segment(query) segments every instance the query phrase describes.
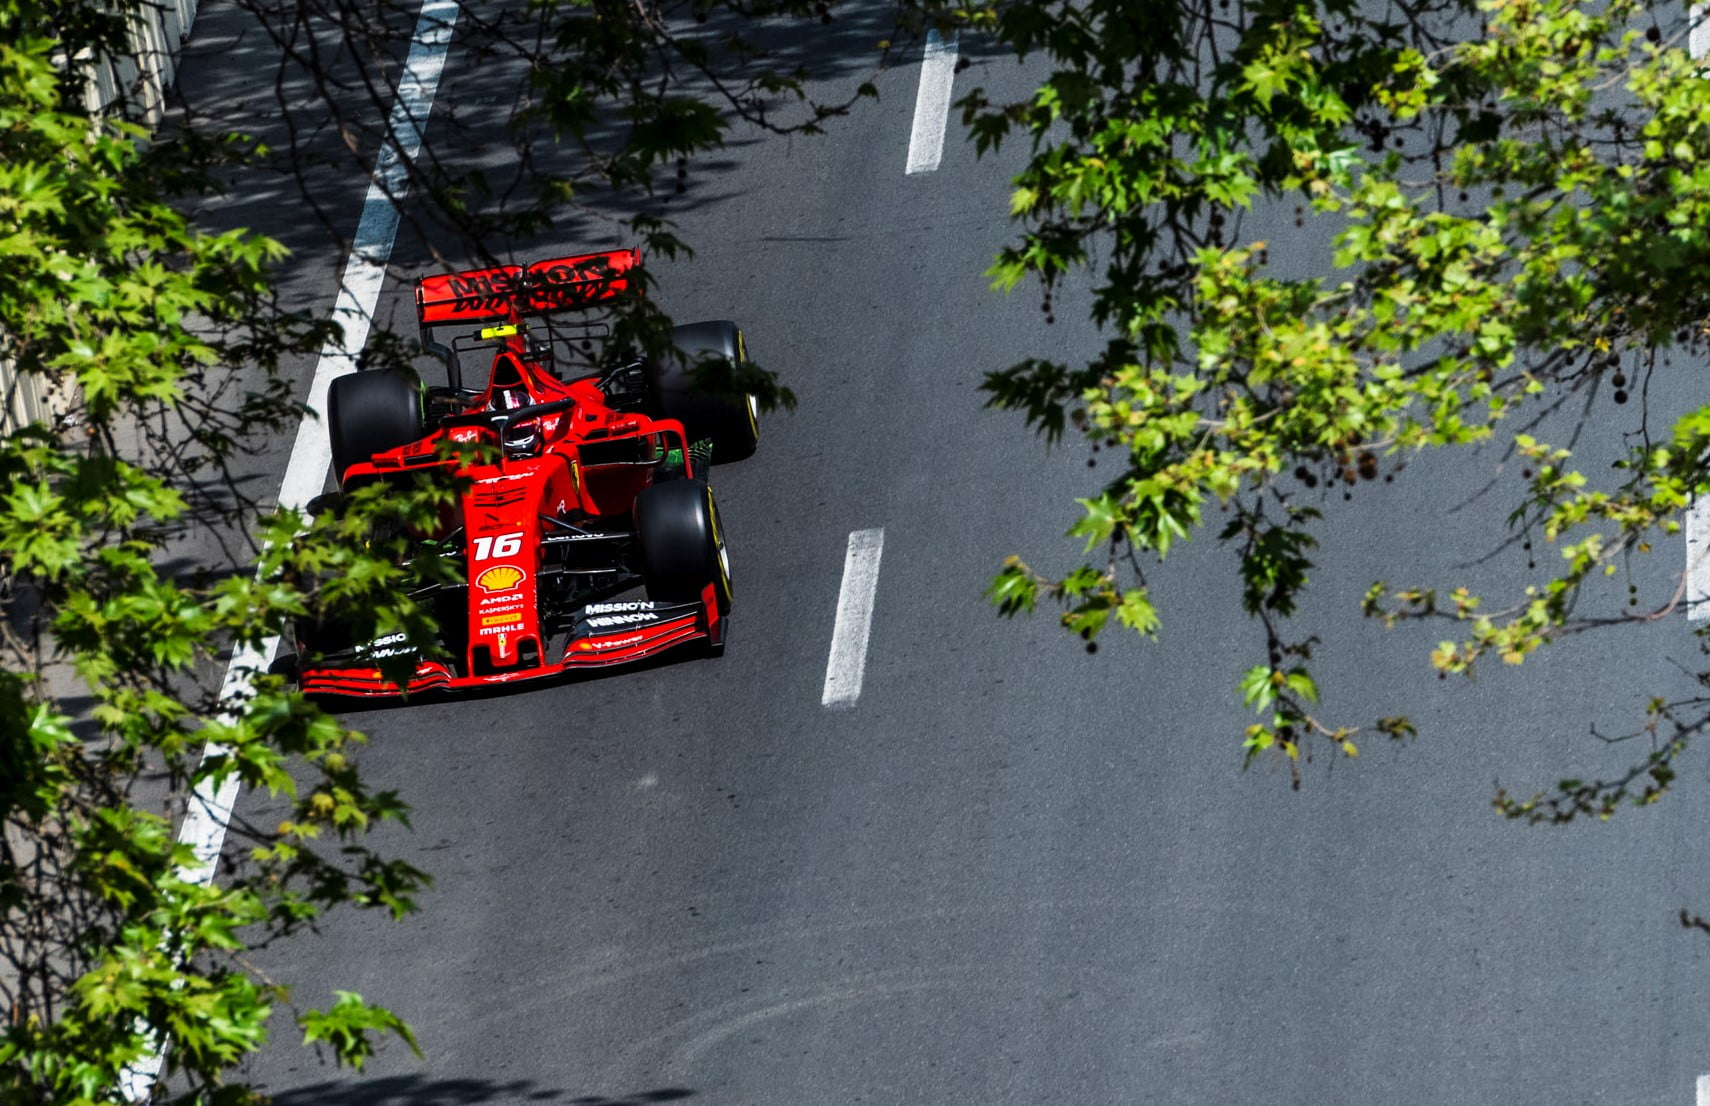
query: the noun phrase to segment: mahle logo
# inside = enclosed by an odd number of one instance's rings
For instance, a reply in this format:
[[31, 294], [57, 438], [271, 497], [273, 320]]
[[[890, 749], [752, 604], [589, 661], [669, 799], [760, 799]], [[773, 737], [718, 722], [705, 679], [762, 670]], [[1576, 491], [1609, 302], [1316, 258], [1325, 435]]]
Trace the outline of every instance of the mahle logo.
[[524, 578], [524, 572], [515, 566], [505, 565], [490, 568], [482, 572], [476, 579], [476, 584], [488, 593], [515, 590]]

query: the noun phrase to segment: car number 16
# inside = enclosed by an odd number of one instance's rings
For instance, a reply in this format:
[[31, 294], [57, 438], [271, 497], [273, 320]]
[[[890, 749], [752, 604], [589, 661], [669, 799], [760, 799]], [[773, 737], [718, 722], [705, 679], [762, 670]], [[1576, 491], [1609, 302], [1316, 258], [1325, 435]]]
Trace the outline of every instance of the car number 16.
[[475, 560], [480, 561], [495, 558], [507, 558], [515, 555], [521, 550], [523, 532], [514, 532], [491, 537], [475, 538]]

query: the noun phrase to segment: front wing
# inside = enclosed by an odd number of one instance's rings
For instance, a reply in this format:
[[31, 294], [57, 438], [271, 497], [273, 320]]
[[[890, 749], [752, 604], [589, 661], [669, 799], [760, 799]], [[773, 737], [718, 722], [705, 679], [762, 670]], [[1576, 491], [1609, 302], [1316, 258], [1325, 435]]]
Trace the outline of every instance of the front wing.
[[698, 603], [671, 605], [636, 602], [590, 603], [575, 619], [567, 641], [552, 650], [560, 659], [535, 666], [481, 674], [463, 674], [439, 661], [421, 661], [405, 688], [385, 678], [379, 668], [358, 662], [333, 666], [302, 667], [298, 674], [299, 689], [312, 695], [369, 698], [386, 698], [440, 691], [464, 691], [564, 675], [577, 669], [600, 668], [642, 661], [683, 645], [701, 641], [714, 648], [723, 645], [725, 621], [717, 609], [715, 590], [710, 584]]

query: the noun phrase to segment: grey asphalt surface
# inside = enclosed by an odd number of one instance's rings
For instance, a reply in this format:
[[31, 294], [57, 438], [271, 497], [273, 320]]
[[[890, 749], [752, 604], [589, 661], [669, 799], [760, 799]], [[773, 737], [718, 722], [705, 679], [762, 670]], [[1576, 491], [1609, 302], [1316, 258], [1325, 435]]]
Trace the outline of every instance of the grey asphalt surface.
[[[801, 399], [799, 411], [767, 420], [758, 456], [714, 475], [735, 559], [737, 605], [727, 654], [474, 701], [444, 700], [355, 716], [373, 738], [363, 769], [414, 804], [414, 831], [386, 839], [437, 879], [421, 914], [400, 924], [352, 913], [262, 959], [309, 1006], [346, 987], [392, 1006], [417, 1028], [425, 1058], [392, 1044], [361, 1077], [335, 1071], [282, 1025], [249, 1071], [285, 1106], [461, 1106], [465, 1104], [1086, 1103], [1686, 1103], [1710, 1062], [1710, 940], [1677, 925], [1681, 907], [1710, 910], [1703, 835], [1710, 785], [1699, 761], [1660, 809], [1555, 831], [1506, 825], [1487, 808], [1497, 782], [1521, 790], [1629, 764], [1637, 744], [1607, 745], [1589, 733], [1630, 730], [1648, 693], [1681, 694], [1698, 654], [1684, 618], [1595, 636], [1468, 684], [1436, 682], [1424, 660], [1437, 633], [1385, 632], [1358, 619], [1357, 596], [1372, 579], [1513, 579], [1513, 561], [1482, 562], [1519, 481], [1497, 453], [1412, 466], [1391, 486], [1333, 493], [1317, 589], [1302, 624], [1326, 637], [1317, 665], [1334, 714], [1412, 713], [1424, 735], [1403, 747], [1367, 739], [1359, 760], [1306, 764], [1300, 791], [1272, 764], [1241, 771], [1236, 683], [1259, 641], [1239, 609], [1230, 556], [1204, 537], [1156, 574], [1167, 622], [1159, 645], [1109, 635], [1095, 656], [1043, 617], [1006, 624], [980, 600], [982, 586], [1010, 552], [1051, 569], [1076, 559], [1062, 533], [1098, 477], [1079, 446], [1050, 453], [1011, 417], [981, 410], [980, 373], [1032, 353], [1071, 356], [1096, 342], [1070, 297], [1047, 328], [1032, 292], [996, 297], [980, 273], [1006, 236], [1007, 157], [978, 163], [953, 132], [937, 173], [904, 177], [916, 68], [906, 63], [880, 76], [881, 99], [818, 140], [745, 139], [670, 204], [700, 256], [662, 271], [663, 304], [681, 320], [732, 315]], [[848, 532], [886, 530], [863, 696], [851, 710], [824, 710], [820, 694]], [[274, 181], [218, 214], [300, 234], [292, 296], [330, 305], [338, 259]], [[185, 82], [215, 98], [234, 51], [193, 37]], [[1013, 65], [982, 61], [956, 79], [1015, 93], [1025, 86]], [[1682, 557], [1672, 545], [1638, 568], [1648, 596], [1669, 587]], [[363, 182], [328, 170], [321, 202], [357, 214]], [[1692, 400], [1685, 372], [1654, 385], [1659, 409]], [[404, 271], [426, 262], [428, 242], [406, 234], [395, 258]], [[1583, 444], [1607, 453], [1630, 426], [1598, 425]], [[466, 83], [454, 46], [441, 101]], [[1254, 227], [1283, 256], [1287, 228]]]

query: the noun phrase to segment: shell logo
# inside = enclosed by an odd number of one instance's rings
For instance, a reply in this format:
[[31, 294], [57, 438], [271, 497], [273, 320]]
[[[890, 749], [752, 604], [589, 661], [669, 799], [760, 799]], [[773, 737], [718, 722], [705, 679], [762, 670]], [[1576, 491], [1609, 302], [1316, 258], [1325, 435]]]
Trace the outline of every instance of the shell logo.
[[515, 590], [524, 578], [524, 572], [515, 566], [505, 565], [486, 569], [476, 579], [476, 584], [485, 591], [491, 593]]

